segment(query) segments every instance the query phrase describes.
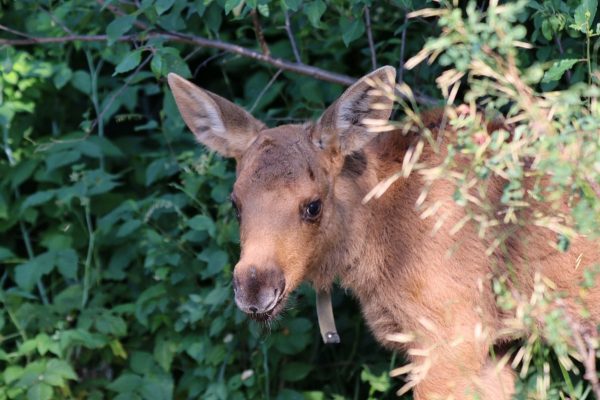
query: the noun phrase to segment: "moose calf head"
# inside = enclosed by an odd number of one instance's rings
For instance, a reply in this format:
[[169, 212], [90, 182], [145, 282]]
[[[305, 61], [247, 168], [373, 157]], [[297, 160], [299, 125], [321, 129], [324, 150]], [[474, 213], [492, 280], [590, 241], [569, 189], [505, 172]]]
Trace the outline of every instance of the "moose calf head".
[[318, 267], [341, 233], [339, 228], [345, 216], [339, 206], [341, 199], [337, 198], [334, 188], [341, 174], [345, 158], [359, 152], [374, 136], [365, 126], [364, 119], [387, 120], [390, 116], [393, 100], [381, 90], [373, 89], [377, 85], [393, 85], [396, 70], [390, 66], [381, 68], [362, 78], [353, 85], [314, 122], [269, 128], [241, 108], [217, 95], [202, 89], [173, 73], [169, 74], [168, 81], [184, 121], [200, 142], [223, 156], [235, 158], [237, 163], [237, 177], [231, 197], [234, 209], [240, 222], [241, 258], [235, 267], [233, 283], [236, 303], [240, 309], [259, 320], [268, 320], [282, 310], [287, 297], [305, 278], [318, 271]]

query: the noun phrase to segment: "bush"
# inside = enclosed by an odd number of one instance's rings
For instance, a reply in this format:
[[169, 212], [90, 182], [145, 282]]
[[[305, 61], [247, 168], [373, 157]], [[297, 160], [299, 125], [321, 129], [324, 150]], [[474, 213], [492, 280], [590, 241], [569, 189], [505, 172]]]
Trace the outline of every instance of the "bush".
[[[4, 156], [0, 161], [0, 274], [0, 371], [0, 399], [81, 399], [262, 398], [268, 399], [393, 398], [402, 381], [389, 379], [387, 372], [402, 361], [379, 349], [363, 325], [357, 305], [339, 292], [333, 300], [343, 344], [330, 349], [320, 342], [311, 288], [300, 288], [295, 305], [271, 328], [248, 322], [231, 301], [231, 278], [238, 251], [237, 225], [228, 198], [234, 175], [233, 165], [197, 145], [184, 126], [163, 78], [174, 71], [236, 102], [270, 125], [311, 119], [339, 95], [352, 78], [384, 64], [398, 65], [405, 114], [442, 102], [476, 105], [489, 114], [500, 111], [517, 122], [525, 144], [516, 156], [520, 162], [539, 153], [544, 154], [538, 172], [555, 176], [555, 193], [573, 192], [579, 195], [572, 215], [556, 222], [558, 246], [566, 247], [572, 230], [597, 235], [600, 224], [598, 135], [600, 116], [597, 61], [597, 1], [548, 0], [495, 6], [495, 2], [422, 11], [429, 3], [421, 0], [363, 1], [283, 0], [279, 2], [228, 0], [57, 1], [29, 0], [0, 3], [0, 88], [0, 124]], [[549, 397], [590, 398], [590, 389], [584, 378], [565, 368], [565, 351], [536, 339], [525, 342], [531, 362], [521, 375], [520, 397], [539, 391]], [[460, 122], [467, 128], [460, 150], [472, 155], [477, 180], [492, 172], [510, 172], [511, 181], [505, 190], [506, 202], [521, 208], [522, 165], [508, 162], [516, 150], [507, 145], [480, 152], [475, 119]], [[548, 122], [543, 138], [528, 128], [541, 114]], [[467, 179], [457, 179], [456, 202], [472, 203], [463, 189]], [[509, 72], [523, 84], [501, 81]]]

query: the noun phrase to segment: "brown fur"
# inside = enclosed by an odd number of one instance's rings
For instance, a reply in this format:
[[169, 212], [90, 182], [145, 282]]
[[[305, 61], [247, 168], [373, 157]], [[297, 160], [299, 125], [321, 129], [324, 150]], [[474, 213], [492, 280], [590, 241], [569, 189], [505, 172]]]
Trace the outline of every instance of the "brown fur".
[[[242, 255], [235, 269], [236, 300], [242, 309], [257, 308], [261, 318], [269, 318], [281, 310], [286, 296], [304, 280], [310, 281], [317, 289], [328, 290], [336, 278], [359, 299], [365, 319], [378, 341], [388, 348], [407, 351], [412, 362], [426, 369], [414, 390], [416, 399], [454, 398], [465, 399], [476, 395], [488, 400], [508, 399], [513, 391], [513, 373], [507, 366], [497, 371], [496, 363], [489, 355], [489, 346], [507, 340], [499, 335], [507, 315], [499, 310], [491, 286], [494, 277], [508, 276], [509, 287], [527, 298], [532, 292], [536, 272], [552, 281], [566, 296], [562, 304], [569, 317], [582, 323], [579, 311], [585, 305], [591, 313], [590, 323], [600, 323], [600, 289], [591, 289], [582, 303], [577, 301], [584, 268], [600, 260], [599, 245], [577, 237], [566, 254], [555, 250], [549, 243], [555, 241], [555, 234], [543, 228], [503, 226], [481, 240], [473, 224], [466, 224], [456, 236], [449, 231], [466, 213], [452, 199], [454, 185], [439, 179], [430, 188], [426, 204], [441, 201], [446, 220], [435, 235], [431, 234], [440, 214], [423, 220], [415, 204], [425, 182], [415, 173], [394, 183], [379, 199], [362, 204], [363, 198], [375, 185], [400, 169], [405, 154], [418, 135], [404, 135], [396, 131], [373, 135], [364, 128], [363, 118], [389, 118], [389, 110], [369, 111], [374, 103], [391, 103], [383, 95], [366, 96], [368, 86], [363, 79], [352, 87], [314, 123], [265, 129], [257, 122], [236, 126], [233, 132], [244, 132], [244, 141], [234, 138], [224, 148], [238, 160], [234, 196], [240, 210]], [[186, 121], [194, 120], [187, 97], [178, 88], [191, 88], [179, 78], [171, 76], [170, 83]], [[505, 181], [498, 177], [491, 177], [487, 190], [488, 199], [498, 205]], [[485, 253], [495, 236], [504, 234], [508, 228], [512, 231], [504, 245], [489, 258]], [[430, 166], [438, 165], [446, 155], [426, 147], [420, 160]], [[316, 199], [322, 201], [322, 212], [315, 221], [305, 219], [307, 205]], [[365, 79], [394, 82], [389, 67], [374, 72]], [[426, 127], [440, 126], [443, 113], [436, 111], [423, 115]], [[409, 343], [402, 344], [389, 340], [389, 334], [411, 332], [415, 338]], [[210, 133], [188, 124], [203, 143]], [[279, 292], [280, 278], [259, 279], [262, 270], [263, 276], [284, 276], [284, 288]], [[453, 135], [438, 131], [449, 141]]]

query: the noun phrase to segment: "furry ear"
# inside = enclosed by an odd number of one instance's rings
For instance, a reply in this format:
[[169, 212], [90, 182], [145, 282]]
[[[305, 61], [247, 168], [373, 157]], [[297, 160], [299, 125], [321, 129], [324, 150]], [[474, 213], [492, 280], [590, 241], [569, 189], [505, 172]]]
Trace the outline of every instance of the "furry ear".
[[369, 131], [363, 120], [368, 119], [388, 120], [391, 114], [393, 105], [393, 98], [387, 94], [393, 93], [396, 71], [394, 67], [386, 66], [376, 70], [360, 79], [343, 93], [340, 98], [325, 111], [318, 121], [312, 137], [314, 143], [321, 148], [328, 148], [334, 151], [347, 155], [359, 150], [377, 134]]
[[260, 130], [265, 126], [242, 108], [215, 94], [200, 88], [183, 78], [171, 72], [168, 76], [168, 82], [180, 112], [186, 124], [196, 137], [198, 141], [215, 151], [226, 157], [239, 158], [252, 143]]

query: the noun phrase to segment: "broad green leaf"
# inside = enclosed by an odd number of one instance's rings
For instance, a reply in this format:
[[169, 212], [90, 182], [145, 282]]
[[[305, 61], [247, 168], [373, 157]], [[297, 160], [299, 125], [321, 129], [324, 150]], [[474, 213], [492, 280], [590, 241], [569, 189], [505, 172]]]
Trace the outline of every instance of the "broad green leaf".
[[131, 29], [136, 19], [136, 17], [132, 15], [126, 15], [115, 18], [107, 27], [106, 31], [108, 38], [108, 44], [110, 45], [117, 41], [117, 40]]
[[313, 368], [311, 364], [299, 362], [289, 362], [284, 365], [281, 372], [281, 375], [284, 380], [292, 382], [303, 380]]
[[46, 252], [25, 263], [20, 265], [15, 268], [15, 280], [18, 286], [24, 290], [31, 291], [38, 280], [43, 276], [51, 272], [54, 267], [55, 255], [51, 252]]
[[56, 191], [54, 190], [47, 190], [45, 191], [41, 191], [33, 194], [27, 197], [21, 206], [21, 210], [24, 210], [28, 208], [37, 206], [46, 203], [55, 197]]
[[284, 8], [294, 11], [298, 11], [298, 10], [302, 4], [302, 0], [282, 0], [282, 4], [286, 7]]
[[0, 261], [7, 260], [5, 259], [15, 258], [15, 256], [13, 252], [9, 249], [5, 247], [0, 246]]
[[53, 393], [52, 387], [47, 384], [42, 382], [36, 383], [27, 390], [27, 400], [48, 400], [52, 399]]
[[63, 360], [57, 359], [51, 359], [47, 364], [47, 370], [68, 380], [77, 380], [77, 375], [74, 370], [70, 364]]
[[87, 71], [81, 70], [77, 70], [72, 74], [71, 82], [73, 86], [85, 94], [91, 94], [91, 79], [90, 75]]
[[117, 237], [124, 237], [129, 235], [136, 230], [142, 225], [142, 221], [135, 219], [130, 219], [120, 226], [116, 234]]
[[235, 8], [240, 4], [242, 0], [227, 0], [225, 1], [224, 10], [226, 15], [227, 15]]
[[176, 0], [156, 0], [155, 5], [155, 9], [158, 15], [162, 14], [172, 7], [175, 1]]
[[113, 75], [115, 75], [133, 70], [135, 68], [140, 64], [141, 60], [141, 54], [142, 50], [139, 49], [132, 52], [128, 53], [116, 67]]
[[212, 237], [214, 237], [216, 233], [216, 227], [213, 220], [209, 217], [204, 215], [198, 215], [187, 221], [189, 227], [195, 230], [201, 231], [205, 231]]
[[345, 45], [349, 47], [349, 44], [363, 35], [365, 31], [363, 20], [359, 18], [355, 18], [351, 20], [344, 17], [340, 19], [340, 26], [342, 33], [342, 38]]
[[126, 335], [127, 331], [127, 326], [124, 320], [120, 317], [112, 314], [108, 312], [102, 312], [95, 321], [95, 326], [98, 331], [104, 334], [109, 335], [116, 337], [121, 337]]
[[178, 347], [176, 343], [162, 338], [158, 338], [155, 344], [153, 355], [158, 364], [162, 367], [165, 372], [169, 372], [174, 358], [176, 354]]
[[23, 374], [24, 370], [21, 366], [15, 365], [8, 365], [4, 371], [3, 375], [4, 381], [6, 384], [10, 384], [15, 381], [21, 378], [22, 374]]
[[80, 152], [76, 150], [65, 150], [67, 151], [62, 151], [50, 153], [45, 160], [46, 164], [46, 171], [49, 172], [66, 165], [71, 164], [78, 160], [81, 156]]
[[544, 75], [541, 82], [547, 82], [559, 80], [563, 75], [566, 71], [573, 67], [573, 66], [581, 60], [575, 59], [564, 59], [555, 62], [551, 67]]
[[60, 273], [67, 279], [77, 279], [78, 260], [78, 256], [74, 249], [66, 249], [64, 250], [60, 250], [55, 253], [55, 263]]
[[55, 73], [53, 79], [54, 86], [58, 89], [62, 89], [71, 79], [73, 74], [71, 69], [65, 64], [58, 64], [55, 68]]
[[124, 373], [115, 380], [106, 386], [110, 390], [117, 392], [123, 393], [127, 393], [132, 392], [139, 388], [142, 384], [142, 379], [140, 376], [130, 373]]
[[257, 7], [258, 10], [261, 15], [267, 18], [270, 16], [270, 10], [268, 4], [258, 4]]
[[220, 273], [228, 262], [228, 254], [221, 250], [213, 247], [205, 249], [200, 253], [198, 254], [197, 259], [207, 262], [207, 267], [200, 272], [201, 276], [204, 278], [212, 277]]
[[326, 9], [326, 4], [321, 0], [316, 0], [305, 4], [304, 8], [304, 12], [308, 18], [313, 27], [320, 27], [320, 20]]

